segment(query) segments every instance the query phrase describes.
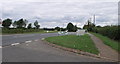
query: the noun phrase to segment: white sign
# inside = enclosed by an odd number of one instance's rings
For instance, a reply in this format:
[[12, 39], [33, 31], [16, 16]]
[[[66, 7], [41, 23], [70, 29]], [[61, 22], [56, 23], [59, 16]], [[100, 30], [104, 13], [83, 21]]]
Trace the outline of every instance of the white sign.
[[78, 30], [76, 33], [76, 35], [81, 36], [79, 35], [84, 35], [86, 33], [85, 30]]

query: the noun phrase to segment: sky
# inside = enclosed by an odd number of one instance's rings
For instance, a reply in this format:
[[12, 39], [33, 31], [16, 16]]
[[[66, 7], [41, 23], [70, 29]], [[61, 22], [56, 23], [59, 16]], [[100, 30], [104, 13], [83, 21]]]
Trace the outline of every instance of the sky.
[[83, 0], [85, 1], [79, 0], [10, 0], [12, 1], [4, 0], [4, 1], [2, 0], [0, 4], [0, 17], [3, 19], [10, 18], [14, 20], [12, 21], [18, 20], [22, 18], [26, 19], [31, 23], [35, 22], [35, 20], [37, 20], [42, 28], [46, 28], [47, 27], [52, 28], [57, 26], [62, 27], [66, 27], [66, 25], [70, 22], [71, 22], [79, 27], [83, 27], [84, 24], [86, 24], [87, 20], [91, 18], [92, 18], [93, 21], [93, 16], [95, 13], [96, 19], [96, 25], [102, 25], [100, 26], [110, 25], [114, 25], [118, 24], [118, 0], [99, 0]]

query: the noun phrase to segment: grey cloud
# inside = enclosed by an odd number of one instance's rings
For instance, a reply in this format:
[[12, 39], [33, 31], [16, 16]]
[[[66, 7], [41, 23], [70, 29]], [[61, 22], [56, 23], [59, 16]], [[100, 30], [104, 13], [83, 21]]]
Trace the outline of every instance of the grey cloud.
[[[97, 3], [81, 2], [66, 2], [68, 3], [64, 2], [18, 2], [20, 3], [16, 2], [13, 2], [9, 3], [4, 3], [3, 8], [3, 18], [5, 18], [9, 17], [15, 20], [21, 18], [25, 18], [29, 20], [31, 22], [35, 22], [33, 21], [38, 20], [42, 25], [43, 23], [42, 27], [48, 26], [49, 27], [55, 26], [55, 24], [60, 23], [62, 23], [60, 24], [61, 26], [63, 22], [64, 23], [72, 22], [77, 23], [84, 23], [94, 14], [100, 18], [96, 18], [96, 22], [97, 20], [98, 24], [101, 24], [105, 22], [110, 22], [108, 21], [112, 22], [110, 24], [114, 22], [118, 22], [114, 19], [118, 19], [116, 18], [118, 17], [114, 18], [113, 17], [112, 15], [116, 16], [117, 14], [117, 3], [113, 2], [104, 2], [98, 3], [97, 1]], [[13, 3], [15, 4], [10, 4]], [[53, 24], [50, 24], [51, 23]]]
[[0, 0], [2, 2], [14, 1], [19, 2], [118, 2], [120, 0]]
[[120, 15], [120, 1], [118, 4], [118, 15]]

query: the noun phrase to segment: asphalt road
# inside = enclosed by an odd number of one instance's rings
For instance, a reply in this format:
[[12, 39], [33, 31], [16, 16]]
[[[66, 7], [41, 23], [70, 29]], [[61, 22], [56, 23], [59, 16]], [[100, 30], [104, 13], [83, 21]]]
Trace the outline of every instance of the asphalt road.
[[[105, 62], [109, 60], [104, 60], [90, 57], [86, 56], [79, 55], [71, 52], [63, 51], [64, 50], [54, 48], [48, 45], [42, 41], [41, 42], [41, 38], [49, 37], [54, 36], [58, 36], [58, 34], [56, 33], [48, 33], [44, 34], [24, 34], [8, 35], [2, 36], [2, 47], [3, 45], [2, 52], [2, 61], [5, 62]], [[14, 44], [15, 43], [21, 43], [15, 46], [14, 46], [10, 44]]]
[[18, 34], [10, 35], [6, 35], [2, 36], [2, 46], [7, 46], [14, 43], [24, 43], [25, 41], [32, 40], [39, 39], [47, 37], [55, 36], [59, 35], [56, 33], [47, 33], [43, 34]]

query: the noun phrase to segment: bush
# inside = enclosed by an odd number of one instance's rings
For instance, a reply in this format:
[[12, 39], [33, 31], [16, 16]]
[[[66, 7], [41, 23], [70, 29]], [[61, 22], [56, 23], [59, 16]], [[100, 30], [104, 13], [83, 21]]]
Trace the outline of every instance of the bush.
[[120, 30], [119, 26], [107, 26], [103, 27], [98, 27], [100, 28], [97, 27], [93, 28], [92, 32], [98, 33], [104, 35], [102, 36], [106, 36], [112, 39], [116, 40], [120, 40], [120, 39], [119, 35], [120, 36], [119, 32], [120, 34]]
[[76, 32], [78, 28], [75, 24], [75, 27], [72, 23], [68, 23], [67, 28], [65, 28], [69, 31], [67, 32]]

